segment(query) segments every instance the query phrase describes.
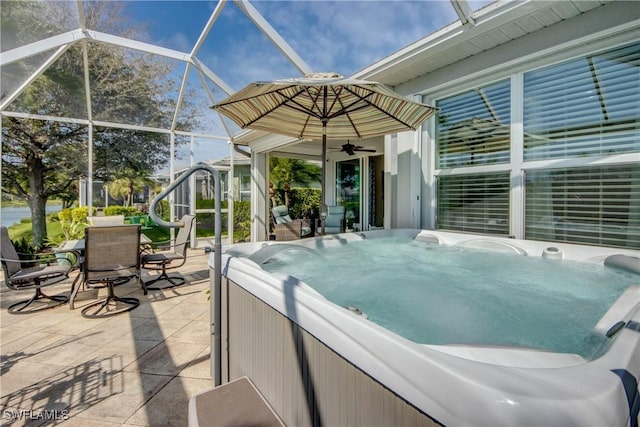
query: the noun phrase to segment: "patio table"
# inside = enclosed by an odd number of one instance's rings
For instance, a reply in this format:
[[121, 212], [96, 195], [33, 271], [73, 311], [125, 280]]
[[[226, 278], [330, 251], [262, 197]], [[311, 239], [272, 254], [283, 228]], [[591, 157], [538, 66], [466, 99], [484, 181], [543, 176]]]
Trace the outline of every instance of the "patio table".
[[[76, 240], [68, 240], [62, 245], [53, 250], [57, 252], [68, 251], [76, 251], [80, 253], [83, 253], [85, 249], [85, 239], [78, 239]], [[140, 243], [141, 247], [145, 247], [151, 244], [152, 240], [144, 234], [141, 234], [140, 239]]]

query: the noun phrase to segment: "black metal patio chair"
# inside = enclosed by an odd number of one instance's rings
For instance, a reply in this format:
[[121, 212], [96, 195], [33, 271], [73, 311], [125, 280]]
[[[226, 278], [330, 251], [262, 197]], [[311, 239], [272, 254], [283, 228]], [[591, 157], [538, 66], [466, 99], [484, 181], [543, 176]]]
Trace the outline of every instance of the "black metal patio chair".
[[75, 264], [78, 254], [73, 251], [58, 252], [58, 254], [71, 254], [72, 259], [67, 258], [59, 259], [54, 254], [36, 255], [30, 256], [29, 259], [21, 259], [9, 237], [7, 227], [0, 226], [1, 247], [0, 245], [0, 257], [7, 287], [12, 290], [18, 290], [35, 289], [35, 295], [31, 298], [13, 303], [8, 308], [8, 312], [12, 314], [27, 314], [55, 307], [68, 301], [68, 295], [48, 295], [42, 292], [42, 288], [55, 284], [67, 278]]
[[[184, 215], [180, 220], [183, 225], [180, 229], [173, 245], [168, 242], [159, 242], [159, 248], [168, 248], [159, 252], [149, 253], [142, 256], [141, 263], [144, 269], [155, 270], [162, 271], [158, 276], [149, 281], [145, 282], [148, 290], [157, 290], [166, 289], [184, 284], [186, 280], [182, 277], [172, 276], [168, 275], [166, 270], [178, 268], [185, 264], [186, 260], [186, 255], [192, 227], [195, 220], [195, 215]], [[170, 283], [168, 286], [160, 286], [150, 287], [149, 285], [164, 280]]]
[[114, 286], [135, 278], [142, 287], [145, 295], [148, 291], [141, 280], [140, 253], [140, 225], [127, 224], [129, 225], [105, 226], [94, 226], [85, 228], [85, 255], [82, 267], [82, 278], [74, 281], [70, 302], [70, 308], [74, 309], [74, 301], [78, 291], [82, 284], [89, 284], [104, 283], [108, 289], [106, 298], [84, 307], [81, 312], [82, 316], [88, 318], [102, 318], [122, 313], [136, 308], [140, 303], [139, 299], [131, 297], [120, 297], [114, 294]]

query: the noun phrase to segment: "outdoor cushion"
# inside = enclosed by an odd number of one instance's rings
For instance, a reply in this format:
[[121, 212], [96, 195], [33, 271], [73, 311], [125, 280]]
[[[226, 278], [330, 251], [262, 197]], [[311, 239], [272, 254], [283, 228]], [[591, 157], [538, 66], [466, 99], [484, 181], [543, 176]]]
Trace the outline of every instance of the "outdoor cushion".
[[272, 213], [274, 217], [275, 223], [278, 224], [289, 223], [293, 221], [289, 214], [287, 206], [283, 205], [280, 205], [273, 208], [272, 209]]
[[281, 216], [275, 217], [275, 220], [277, 224], [289, 223], [293, 221], [289, 215], [284, 215], [286, 216]]

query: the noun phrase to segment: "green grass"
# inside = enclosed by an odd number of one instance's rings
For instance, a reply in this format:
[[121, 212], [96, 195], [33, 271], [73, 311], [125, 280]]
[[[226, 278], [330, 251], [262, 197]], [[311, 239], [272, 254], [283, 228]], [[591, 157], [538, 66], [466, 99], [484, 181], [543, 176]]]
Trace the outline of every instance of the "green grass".
[[[20, 241], [24, 238], [26, 242], [32, 242], [32, 223], [30, 219], [23, 219], [20, 223], [12, 225], [8, 229], [10, 239], [15, 242]], [[61, 225], [57, 217], [57, 213], [47, 215], [47, 235], [50, 242], [47, 246], [57, 246], [62, 242], [63, 238]], [[147, 229], [143, 229], [141, 232], [154, 242], [164, 242], [170, 240], [170, 230], [157, 226]], [[211, 230], [204, 228], [198, 228], [197, 237], [207, 237], [211, 235]], [[241, 232], [234, 231], [234, 240], [239, 241], [241, 236]], [[222, 239], [226, 238], [227, 232], [222, 232]]]
[[[57, 213], [47, 215], [46, 221], [47, 227], [47, 239], [51, 242], [46, 246], [58, 246], [63, 239], [63, 235], [60, 222], [57, 217]], [[12, 241], [20, 241], [24, 238], [28, 242], [32, 242], [32, 223], [30, 219], [22, 219], [20, 223], [12, 225], [8, 228], [9, 236]], [[149, 229], [142, 230], [143, 234], [150, 238], [153, 242], [166, 241], [170, 239], [170, 235], [169, 230], [156, 226]]]

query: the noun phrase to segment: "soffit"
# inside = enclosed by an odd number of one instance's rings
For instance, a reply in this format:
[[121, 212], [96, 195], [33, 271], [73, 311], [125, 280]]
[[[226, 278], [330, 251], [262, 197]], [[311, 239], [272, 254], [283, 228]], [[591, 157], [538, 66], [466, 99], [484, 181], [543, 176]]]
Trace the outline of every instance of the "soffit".
[[614, 0], [567, 0], [555, 1], [496, 2], [472, 14], [475, 23], [464, 24], [456, 22], [424, 38], [355, 74], [357, 78], [372, 80], [394, 87], [441, 68], [539, 30], [609, 3]]

